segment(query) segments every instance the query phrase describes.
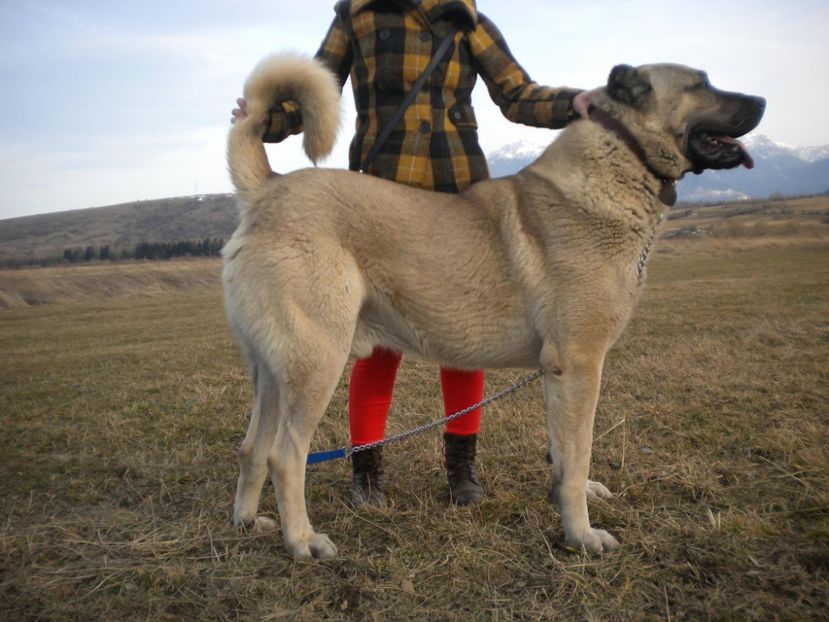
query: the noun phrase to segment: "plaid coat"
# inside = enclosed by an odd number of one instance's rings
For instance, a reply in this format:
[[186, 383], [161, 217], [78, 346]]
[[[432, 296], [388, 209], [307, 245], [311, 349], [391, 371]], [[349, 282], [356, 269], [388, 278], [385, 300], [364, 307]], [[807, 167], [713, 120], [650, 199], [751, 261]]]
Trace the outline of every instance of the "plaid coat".
[[[561, 128], [573, 118], [572, 99], [579, 90], [547, 87], [536, 84], [513, 58], [500, 32], [488, 18], [477, 12], [474, 0], [343, 0], [335, 6], [336, 16], [316, 56], [337, 75], [342, 86], [350, 75], [357, 112], [356, 132], [349, 150], [349, 168], [357, 171], [373, 144], [427, 65], [443, 37], [454, 32], [454, 44], [441, 62], [382, 147], [367, 173], [408, 185], [445, 192], [458, 192], [489, 175], [486, 161], [478, 141], [476, 120], [470, 97], [478, 75], [482, 77], [493, 100], [509, 120], [537, 127]], [[294, 102], [286, 101], [271, 112], [271, 125], [263, 140], [275, 143], [302, 130], [301, 112]]]

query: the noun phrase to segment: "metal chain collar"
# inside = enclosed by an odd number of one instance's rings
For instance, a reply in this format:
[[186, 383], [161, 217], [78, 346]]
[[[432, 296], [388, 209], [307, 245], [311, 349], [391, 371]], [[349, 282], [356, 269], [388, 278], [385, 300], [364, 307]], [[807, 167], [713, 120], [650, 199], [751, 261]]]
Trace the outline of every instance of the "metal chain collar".
[[641, 280], [652, 244], [656, 236], [657, 229], [664, 217], [664, 213], [659, 215], [659, 217], [647, 241], [644, 249], [637, 263], [637, 270], [638, 276]]

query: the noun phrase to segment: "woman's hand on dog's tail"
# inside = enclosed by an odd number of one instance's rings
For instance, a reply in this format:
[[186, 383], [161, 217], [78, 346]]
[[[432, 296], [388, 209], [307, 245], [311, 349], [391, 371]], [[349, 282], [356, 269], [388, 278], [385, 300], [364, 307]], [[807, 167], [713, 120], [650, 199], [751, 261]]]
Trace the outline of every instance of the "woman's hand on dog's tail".
[[247, 117], [247, 103], [244, 98], [238, 98], [236, 101], [238, 108], [233, 108], [232, 113], [231, 124], [241, 120]]

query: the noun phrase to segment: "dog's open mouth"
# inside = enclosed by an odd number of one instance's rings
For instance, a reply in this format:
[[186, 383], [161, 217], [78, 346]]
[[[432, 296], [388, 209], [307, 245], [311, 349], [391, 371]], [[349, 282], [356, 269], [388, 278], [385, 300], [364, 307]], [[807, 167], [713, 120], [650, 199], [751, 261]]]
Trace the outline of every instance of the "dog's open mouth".
[[705, 169], [729, 169], [742, 165], [749, 169], [753, 168], [754, 162], [746, 147], [736, 138], [725, 134], [702, 130], [693, 130], [690, 135], [688, 143], [688, 156], [700, 172]]

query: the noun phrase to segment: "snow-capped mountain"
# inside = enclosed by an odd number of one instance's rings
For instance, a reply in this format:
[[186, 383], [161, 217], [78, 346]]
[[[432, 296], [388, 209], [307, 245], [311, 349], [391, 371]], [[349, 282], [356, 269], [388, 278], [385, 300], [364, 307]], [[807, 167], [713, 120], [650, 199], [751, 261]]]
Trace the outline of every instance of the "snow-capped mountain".
[[[509, 166], [509, 163], [520, 163], [523, 168], [525, 161], [532, 161], [537, 158], [550, 143], [550, 141], [534, 140], [522, 140], [508, 144], [489, 154], [487, 159], [491, 167], [501, 162]], [[491, 171], [492, 176], [498, 177], [513, 173], [497, 174], [494, 168]]]
[[[766, 136], [757, 134], [746, 137], [743, 142], [755, 160], [755, 168], [751, 170], [741, 168], [725, 171], [707, 171], [700, 175], [689, 174], [678, 185], [680, 201], [724, 201], [767, 197], [773, 194], [794, 195], [819, 194], [829, 192], [829, 145], [805, 147], [795, 147], [773, 141]], [[505, 146], [489, 154], [487, 158], [492, 176], [499, 177], [513, 174], [536, 159], [548, 144], [536, 141], [519, 141]]]

